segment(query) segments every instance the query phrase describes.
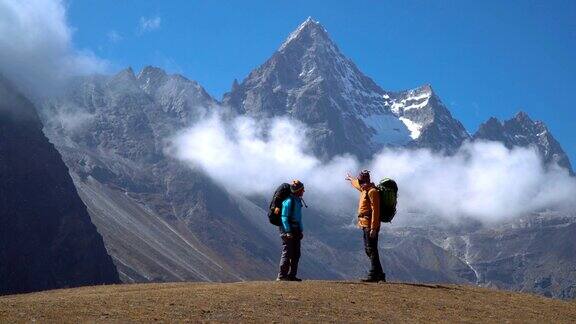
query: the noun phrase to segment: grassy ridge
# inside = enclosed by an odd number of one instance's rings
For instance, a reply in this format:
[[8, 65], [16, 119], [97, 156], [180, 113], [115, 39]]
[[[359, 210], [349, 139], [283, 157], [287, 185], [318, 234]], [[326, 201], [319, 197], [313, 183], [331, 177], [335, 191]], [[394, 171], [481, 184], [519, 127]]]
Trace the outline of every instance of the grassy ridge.
[[48, 321], [69, 322], [102, 320], [107, 321], [172, 321], [176, 320], [207, 321], [332, 321], [453, 322], [496, 322], [510, 321], [517, 322], [576, 322], [576, 303], [550, 299], [534, 295], [492, 290], [470, 286], [405, 284], [401, 283], [369, 284], [347, 282], [305, 281], [301, 283], [288, 282], [192, 283], [142, 284], [88, 287], [0, 297], [0, 322], [7, 322], [36, 320], [42, 322]]

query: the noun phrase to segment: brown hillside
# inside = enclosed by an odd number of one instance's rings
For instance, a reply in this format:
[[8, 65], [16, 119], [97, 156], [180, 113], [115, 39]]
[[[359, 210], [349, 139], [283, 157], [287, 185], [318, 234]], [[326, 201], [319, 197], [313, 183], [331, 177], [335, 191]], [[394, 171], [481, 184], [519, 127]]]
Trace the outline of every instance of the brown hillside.
[[469, 286], [441, 285], [425, 285], [394, 283], [367, 284], [348, 282], [306, 281], [301, 283], [251, 282], [218, 284], [204, 283], [137, 284], [88, 287], [0, 297], [0, 322], [45, 321], [70, 322], [102, 320], [107, 321], [250, 321], [333, 321], [448, 322], [576, 322], [576, 303], [550, 299], [533, 295], [491, 290]]

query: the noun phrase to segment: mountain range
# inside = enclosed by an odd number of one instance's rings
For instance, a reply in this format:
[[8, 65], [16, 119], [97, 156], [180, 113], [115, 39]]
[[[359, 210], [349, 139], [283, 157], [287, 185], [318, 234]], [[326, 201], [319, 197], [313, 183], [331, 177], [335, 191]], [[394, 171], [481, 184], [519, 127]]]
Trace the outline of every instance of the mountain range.
[[[385, 147], [425, 148], [451, 155], [466, 141], [485, 140], [499, 141], [509, 146], [535, 147], [547, 163], [556, 163], [573, 173], [568, 157], [543, 123], [532, 121], [524, 112], [503, 123], [491, 117], [473, 136], [454, 117], [430, 84], [404, 91], [386, 91], [359, 70], [354, 63], [343, 55], [320, 24], [309, 18], [296, 29], [270, 58], [240, 82], [235, 81], [221, 101], [214, 99], [196, 82], [179, 75], [171, 75], [158, 68], [146, 67], [136, 75], [130, 67], [115, 75], [95, 75], [73, 79], [64, 95], [48, 100], [39, 109], [45, 133], [61, 154], [76, 188], [114, 261], [123, 282], [200, 280], [205, 281], [228, 281], [271, 278], [275, 275], [279, 249], [276, 229], [267, 223], [265, 215], [266, 202], [259, 198], [246, 198], [230, 193], [197, 168], [191, 168], [167, 154], [166, 147], [169, 138], [215, 111], [234, 116], [248, 116], [263, 120], [286, 115], [308, 126], [311, 153], [325, 160], [340, 154], [349, 153], [366, 160]], [[557, 297], [574, 298], [576, 260], [570, 254], [554, 255], [568, 250], [576, 242], [569, 236], [575, 232], [571, 216], [530, 215], [489, 229], [477, 225], [460, 228], [438, 227], [390, 227], [383, 236], [383, 260], [392, 280], [466, 283], [536, 292]], [[358, 233], [340, 220], [315, 209], [315, 217], [308, 220], [302, 268], [302, 276], [317, 278], [352, 278], [360, 275], [366, 266]], [[565, 241], [553, 241], [560, 232]], [[529, 244], [539, 245], [537, 249], [528, 249]]]

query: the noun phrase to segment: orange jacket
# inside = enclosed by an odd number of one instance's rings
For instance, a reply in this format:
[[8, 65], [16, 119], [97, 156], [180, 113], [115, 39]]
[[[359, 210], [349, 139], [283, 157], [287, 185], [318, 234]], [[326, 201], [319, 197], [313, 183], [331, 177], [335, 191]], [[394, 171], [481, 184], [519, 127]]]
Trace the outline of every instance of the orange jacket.
[[364, 228], [369, 228], [375, 230], [379, 230], [380, 226], [380, 196], [378, 191], [373, 183], [371, 183], [367, 190], [362, 190], [362, 189], [357, 179], [353, 179], [351, 183], [352, 183], [353, 187], [360, 191], [360, 197], [358, 209], [358, 226]]

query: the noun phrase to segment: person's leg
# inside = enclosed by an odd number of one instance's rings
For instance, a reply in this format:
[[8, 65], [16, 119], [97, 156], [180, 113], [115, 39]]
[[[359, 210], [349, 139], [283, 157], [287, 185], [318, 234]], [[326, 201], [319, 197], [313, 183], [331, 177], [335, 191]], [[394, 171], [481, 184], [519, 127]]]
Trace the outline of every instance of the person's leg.
[[293, 252], [292, 257], [290, 261], [290, 269], [288, 277], [293, 279], [296, 278], [297, 274], [299, 261], [301, 253], [301, 240], [299, 234], [292, 239], [293, 241], [293, 248]]
[[365, 251], [366, 255], [370, 258], [371, 253], [370, 255], [369, 238], [369, 229], [365, 228], [363, 228], [363, 239]]
[[[369, 237], [369, 229], [365, 228], [362, 229], [363, 233], [363, 240], [365, 252], [369, 259], [371, 260], [371, 251]], [[362, 280], [365, 281], [366, 281], [370, 279], [371, 277], [371, 272], [369, 272], [367, 278], [365, 279]]]
[[291, 239], [286, 238], [285, 235], [281, 234], [282, 244], [282, 250], [280, 264], [279, 268], [278, 279], [288, 279], [288, 274], [290, 267], [290, 261], [293, 253], [292, 248]]
[[372, 238], [369, 239], [370, 244], [371, 256], [370, 255], [371, 263], [371, 274], [374, 276], [380, 277], [384, 277], [384, 272], [383, 272], [379, 256], [378, 241], [378, 234], [376, 237]]
[[369, 257], [371, 263], [371, 267], [368, 275], [367, 280], [371, 281], [371, 279], [380, 279], [384, 277], [379, 257], [378, 244], [378, 235], [374, 238], [370, 238], [370, 230], [366, 228], [363, 229], [363, 234], [365, 250], [366, 255]]

